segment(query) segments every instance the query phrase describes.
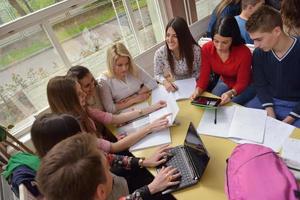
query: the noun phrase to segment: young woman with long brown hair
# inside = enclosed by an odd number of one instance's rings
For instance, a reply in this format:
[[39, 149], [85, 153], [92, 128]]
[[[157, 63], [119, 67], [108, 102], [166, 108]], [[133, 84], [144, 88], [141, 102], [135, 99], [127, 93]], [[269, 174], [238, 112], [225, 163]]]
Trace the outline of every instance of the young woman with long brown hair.
[[[86, 103], [86, 94], [82, 90], [80, 84], [75, 80], [69, 77], [62, 76], [58, 76], [53, 78], [48, 82], [47, 89], [47, 94], [49, 105], [53, 113], [57, 113], [59, 114], [63, 113], [70, 114], [77, 118], [80, 122], [83, 130], [90, 133], [95, 133], [97, 132], [95, 124], [93, 120], [97, 118], [91, 118], [90, 115], [91, 112], [96, 112], [89, 109]], [[166, 116], [162, 118], [141, 128], [135, 132], [130, 134], [124, 138], [114, 143], [110, 143], [109, 141], [102, 139], [101, 141], [103, 150], [107, 152], [119, 152], [129, 148], [131, 146], [148, 134], [154, 131], [160, 130], [168, 127], [168, 122]], [[113, 115], [110, 113], [102, 112], [98, 112], [97, 115], [98, 115], [97, 119], [100, 119], [102, 123], [106, 124], [111, 123], [121, 123], [128, 120], [136, 118], [136, 114], [144, 114], [140, 111], [133, 111], [129, 113], [120, 114], [119, 116]]]

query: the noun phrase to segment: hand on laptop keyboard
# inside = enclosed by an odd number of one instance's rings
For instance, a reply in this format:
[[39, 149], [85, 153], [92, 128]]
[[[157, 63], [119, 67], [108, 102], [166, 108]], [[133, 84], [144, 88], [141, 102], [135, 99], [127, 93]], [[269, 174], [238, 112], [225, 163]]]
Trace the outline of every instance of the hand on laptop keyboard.
[[153, 154], [153, 155], [149, 157], [144, 160], [143, 165], [145, 167], [155, 167], [160, 165], [164, 163], [168, 160], [169, 160], [170, 156], [174, 155], [171, 153], [170, 152], [171, 147], [169, 145], [165, 145], [161, 147]]
[[181, 182], [178, 180], [181, 176], [180, 172], [175, 168], [171, 167], [162, 167], [157, 174], [154, 179], [148, 186], [151, 194], [153, 194], [164, 190], [169, 187], [177, 185]]

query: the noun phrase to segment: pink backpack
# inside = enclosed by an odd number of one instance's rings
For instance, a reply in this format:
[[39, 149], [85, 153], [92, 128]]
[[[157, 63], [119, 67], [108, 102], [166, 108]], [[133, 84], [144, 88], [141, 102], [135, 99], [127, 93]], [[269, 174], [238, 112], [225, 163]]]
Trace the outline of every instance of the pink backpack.
[[296, 180], [292, 173], [290, 172], [285, 164], [272, 149], [260, 145], [252, 144], [241, 144], [235, 148], [227, 162], [225, 186], [225, 191], [229, 200], [297, 200], [296, 196], [298, 188]]

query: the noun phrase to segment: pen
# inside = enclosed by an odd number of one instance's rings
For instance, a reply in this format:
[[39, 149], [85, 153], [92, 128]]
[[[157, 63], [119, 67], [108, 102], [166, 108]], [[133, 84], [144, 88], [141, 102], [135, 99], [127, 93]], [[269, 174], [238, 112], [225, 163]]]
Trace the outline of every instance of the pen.
[[217, 109], [215, 109], [215, 115], [214, 124], [217, 124]]
[[176, 92], [178, 89], [178, 88], [174, 83], [170, 82], [172, 86], [175, 90]]

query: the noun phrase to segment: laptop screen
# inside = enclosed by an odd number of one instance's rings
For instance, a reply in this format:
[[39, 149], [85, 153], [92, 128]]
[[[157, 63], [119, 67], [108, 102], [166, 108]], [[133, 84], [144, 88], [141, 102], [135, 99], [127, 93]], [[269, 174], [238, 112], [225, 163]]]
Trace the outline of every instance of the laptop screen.
[[208, 163], [209, 159], [209, 157], [206, 149], [193, 124], [191, 123], [190, 123], [187, 135], [185, 139], [184, 145], [186, 149], [187, 150], [191, 160], [194, 168], [199, 178], [201, 177]]

